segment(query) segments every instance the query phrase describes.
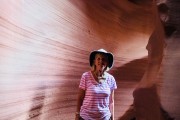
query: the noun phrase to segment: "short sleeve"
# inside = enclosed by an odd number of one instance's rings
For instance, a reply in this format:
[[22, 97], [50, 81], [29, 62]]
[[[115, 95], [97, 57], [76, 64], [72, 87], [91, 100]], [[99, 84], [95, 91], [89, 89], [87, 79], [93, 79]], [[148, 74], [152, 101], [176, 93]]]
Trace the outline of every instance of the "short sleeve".
[[114, 77], [112, 75], [111, 77], [111, 84], [110, 89], [112, 90], [117, 89], [117, 85]]
[[84, 73], [81, 77], [80, 84], [79, 83], [79, 88], [83, 89], [84, 91], [86, 88], [85, 77]]

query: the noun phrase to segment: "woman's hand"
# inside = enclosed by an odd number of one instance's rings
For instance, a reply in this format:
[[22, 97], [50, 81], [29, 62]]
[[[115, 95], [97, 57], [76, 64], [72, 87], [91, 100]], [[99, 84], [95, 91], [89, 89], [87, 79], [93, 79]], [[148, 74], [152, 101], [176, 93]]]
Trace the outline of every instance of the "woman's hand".
[[75, 118], [75, 120], [79, 120], [80, 116], [78, 115], [76, 115]]

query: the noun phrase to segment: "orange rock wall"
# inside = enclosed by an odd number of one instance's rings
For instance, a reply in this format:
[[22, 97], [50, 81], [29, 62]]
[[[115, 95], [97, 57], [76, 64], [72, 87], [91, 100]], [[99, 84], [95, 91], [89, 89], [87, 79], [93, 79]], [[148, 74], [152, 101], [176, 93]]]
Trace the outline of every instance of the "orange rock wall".
[[[148, 54], [146, 47], [150, 36], [155, 26], [155, 20], [152, 8], [154, 8], [148, 3], [144, 3], [139, 5], [133, 4], [127, 0], [117, 1], [102, 0], [98, 1], [94, 0], [89, 1], [77, 0], [62, 1], [52, 0], [33, 0], [29, 1], [21, 0], [17, 1], [9, 0], [2, 0], [0, 6], [0, 57], [1, 55], [0, 64], [0, 119], [4, 120], [9, 119], [15, 120], [34, 119], [56, 119], [69, 120], [74, 119], [74, 114], [76, 106], [76, 102], [78, 86], [81, 75], [83, 72], [89, 70], [89, 53], [95, 49], [103, 48], [113, 53], [115, 57], [114, 67], [112, 70], [113, 75], [117, 76], [117, 83], [122, 80], [131, 79], [140, 80], [144, 72], [144, 68], [146, 67], [146, 60], [139, 64], [134, 64], [134, 69], [139, 65], [145, 65], [140, 67], [139, 68], [137, 74], [133, 77], [127, 77], [117, 73], [120, 68], [135, 60], [146, 58]], [[124, 112], [125, 108], [121, 107], [122, 103], [127, 108], [132, 102], [131, 96], [126, 98], [130, 100], [118, 103], [121, 98], [118, 97], [118, 91], [116, 92], [116, 119]], [[129, 73], [133, 73], [135, 71], [129, 71]], [[130, 86], [134, 86], [134, 84], [130, 84]]]

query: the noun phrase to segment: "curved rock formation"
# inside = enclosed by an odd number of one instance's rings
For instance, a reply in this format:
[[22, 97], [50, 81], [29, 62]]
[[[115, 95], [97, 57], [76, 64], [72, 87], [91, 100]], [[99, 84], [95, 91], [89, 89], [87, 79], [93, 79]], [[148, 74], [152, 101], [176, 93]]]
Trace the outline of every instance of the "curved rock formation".
[[[133, 101], [132, 92], [136, 85], [142, 78], [147, 66], [147, 59], [148, 53], [146, 49], [149, 39], [154, 30], [160, 23], [155, 24], [157, 21], [157, 11], [154, 11], [155, 3], [153, 4], [148, 0], [140, 0], [140, 2], [133, 0], [97, 0], [73, 0], [65, 1], [49, 0], [45, 1], [41, 0], [33, 0], [29, 1], [23, 0], [16, 1], [10, 0], [2, 0], [0, 6], [0, 56], [1, 54], [0, 65], [0, 119], [5, 120], [15, 120], [36, 119], [41, 120], [52, 119], [69, 120], [74, 119], [74, 114], [76, 106], [77, 90], [81, 74], [85, 71], [89, 70], [89, 65], [88, 61], [90, 52], [95, 49], [104, 48], [114, 54], [115, 58], [114, 68], [111, 71], [116, 77], [119, 89], [115, 92], [116, 109], [115, 107], [116, 118], [121, 116]], [[155, 53], [158, 50], [162, 51], [164, 43], [160, 40], [158, 45], [156, 41], [152, 41], [155, 48]], [[174, 25], [171, 18], [168, 22], [170, 25]], [[176, 110], [171, 113], [179, 114]], [[166, 77], [173, 77], [172, 73]], [[166, 100], [166, 96], [161, 96]], [[168, 105], [164, 101], [164, 106]], [[154, 57], [157, 58], [156, 53]]]

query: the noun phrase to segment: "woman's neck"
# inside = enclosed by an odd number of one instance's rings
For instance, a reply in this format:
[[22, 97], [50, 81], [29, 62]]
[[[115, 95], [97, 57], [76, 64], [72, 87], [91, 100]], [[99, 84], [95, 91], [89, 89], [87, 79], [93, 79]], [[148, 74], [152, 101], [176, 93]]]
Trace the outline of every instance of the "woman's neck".
[[93, 73], [94, 73], [96, 77], [102, 77], [104, 75], [104, 71], [98, 70], [94, 70]]
[[91, 71], [95, 79], [98, 83], [102, 83], [105, 82], [106, 78], [105, 72], [100, 72], [102, 71], [93, 70], [95, 71]]
[[96, 70], [92, 71], [92, 72], [95, 78], [100, 79], [106, 79], [106, 75], [105, 71], [101, 71], [103, 72]]

